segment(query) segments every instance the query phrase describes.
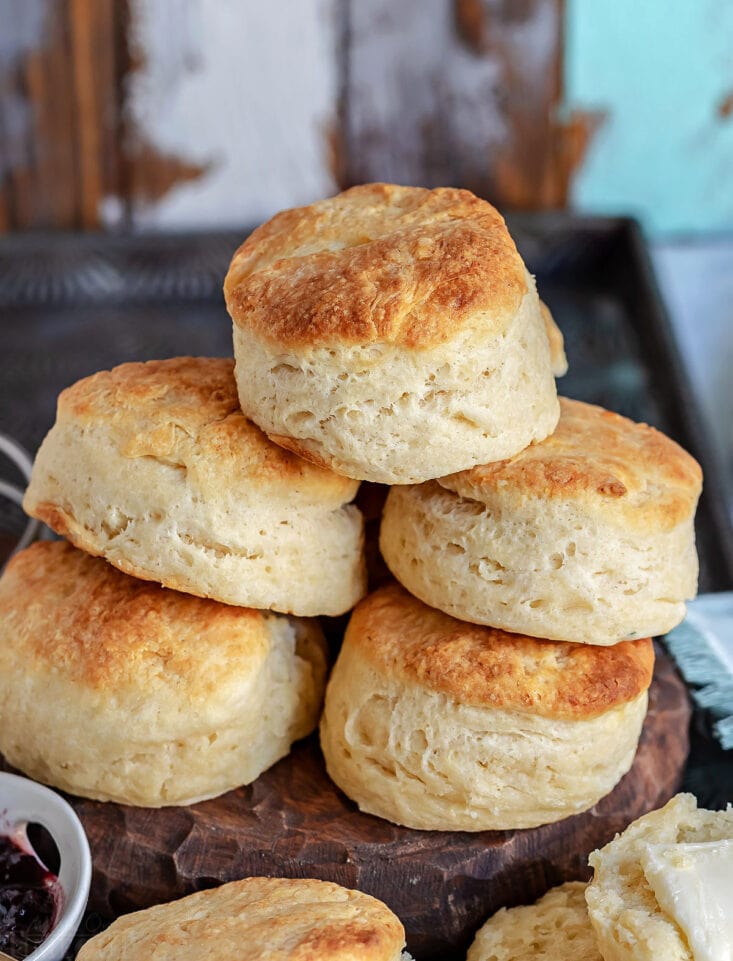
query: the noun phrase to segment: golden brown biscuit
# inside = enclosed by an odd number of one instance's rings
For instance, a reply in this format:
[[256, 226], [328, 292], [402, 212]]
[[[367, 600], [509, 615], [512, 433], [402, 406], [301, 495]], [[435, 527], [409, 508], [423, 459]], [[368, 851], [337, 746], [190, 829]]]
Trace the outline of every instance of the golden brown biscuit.
[[508, 461], [480, 466], [440, 480], [441, 485], [465, 497], [482, 500], [498, 489], [507, 491], [517, 507], [527, 496], [541, 496], [549, 501], [564, 500], [580, 501], [591, 513], [615, 520], [620, 517], [632, 531], [670, 529], [687, 520], [700, 492], [702, 478], [700, 468], [694, 459], [672, 440], [653, 428], [630, 420], [600, 407], [561, 397], [561, 419], [555, 432], [541, 444], [535, 444]]
[[474, 324], [477, 312], [489, 312], [486, 323], [494, 334], [507, 331], [527, 291], [524, 267], [499, 213], [491, 205], [465, 190], [446, 188], [432, 189], [368, 183], [307, 207], [282, 211], [252, 233], [234, 254], [225, 282], [227, 305], [236, 324], [282, 347], [380, 343], [425, 349], [450, 340], [459, 329]]
[[282, 212], [254, 232], [235, 254], [225, 281], [225, 298], [233, 319], [237, 382], [243, 410], [271, 436], [304, 456], [352, 477], [386, 483], [406, 483], [438, 476], [458, 468], [509, 456], [553, 430], [558, 414], [547, 332], [536, 291], [498, 212], [466, 190], [363, 185], [307, 207]]
[[203, 957], [209, 961], [325, 961], [399, 961], [405, 941], [404, 930], [398, 918], [380, 901], [365, 894], [325, 881], [254, 877], [195, 893], [179, 900], [123, 916], [81, 948], [78, 961], [200, 961]]
[[595, 936], [589, 920], [584, 894], [586, 885], [579, 882], [569, 882], [552, 889], [535, 904], [500, 910], [482, 926], [468, 952], [467, 961], [604, 961], [595, 942]]
[[555, 377], [560, 377], [566, 375], [568, 368], [568, 364], [564, 348], [564, 338], [561, 331], [555, 322], [550, 310], [544, 302], [540, 301], [540, 307], [545, 324], [548, 340], [550, 345], [552, 372]]
[[174, 592], [126, 575], [63, 542], [39, 542], [12, 558], [0, 579], [0, 651], [0, 750], [10, 763], [32, 777], [78, 795], [145, 806], [191, 803], [248, 783], [289, 751], [292, 742], [310, 732], [316, 724], [325, 678], [325, 645], [317, 622], [241, 608]]
[[387, 498], [380, 535], [381, 552], [392, 572], [415, 596], [461, 619], [544, 637], [606, 646], [622, 639], [665, 633], [684, 617], [686, 599], [695, 596], [698, 568], [694, 537], [694, 514], [701, 487], [701, 470], [693, 458], [660, 432], [594, 406], [562, 398], [560, 424], [552, 436], [506, 461], [481, 466], [418, 486], [394, 487]]
[[349, 503], [359, 486], [351, 479], [317, 468], [277, 446], [240, 412], [230, 359], [176, 358], [168, 360], [126, 364], [81, 380], [60, 394], [56, 422], [39, 449], [24, 508], [87, 552], [101, 556], [125, 572], [178, 590], [231, 604], [305, 615], [339, 614], [349, 609], [364, 592], [363, 525], [359, 510]]
[[320, 739], [330, 776], [363, 810], [410, 827], [433, 830], [501, 830], [546, 824], [589, 808], [610, 791], [632, 764], [645, 712], [653, 665], [653, 649], [649, 639], [623, 643], [607, 649], [540, 640], [462, 622], [426, 606], [395, 584], [369, 595], [354, 611], [328, 687]]

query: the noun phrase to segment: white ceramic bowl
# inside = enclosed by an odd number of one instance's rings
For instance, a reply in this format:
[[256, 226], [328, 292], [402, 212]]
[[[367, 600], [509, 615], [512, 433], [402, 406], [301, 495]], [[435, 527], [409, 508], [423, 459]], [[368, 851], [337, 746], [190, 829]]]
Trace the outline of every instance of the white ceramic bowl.
[[35, 823], [42, 825], [54, 839], [60, 856], [59, 882], [62, 892], [61, 911], [51, 932], [44, 942], [27, 957], [26, 961], [61, 961], [70, 945], [80, 923], [87, 903], [90, 885], [92, 864], [88, 842], [83, 828], [73, 809], [56, 793], [38, 783], [12, 774], [0, 772], [0, 833], [10, 836], [24, 831], [26, 824]]

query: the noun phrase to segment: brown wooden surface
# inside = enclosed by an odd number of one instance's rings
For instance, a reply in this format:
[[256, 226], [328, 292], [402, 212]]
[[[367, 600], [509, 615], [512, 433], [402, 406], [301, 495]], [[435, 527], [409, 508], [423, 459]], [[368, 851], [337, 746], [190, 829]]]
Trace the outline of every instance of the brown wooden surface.
[[348, 3], [347, 35], [348, 49], [342, 107], [344, 154], [342, 179], [347, 183], [381, 180], [428, 186], [451, 185], [467, 187], [505, 208], [526, 209], [561, 207], [567, 203], [570, 180], [596, 127], [594, 117], [573, 116], [561, 122], [563, 29], [563, 0], [406, 0], [398, 5], [389, 0]]
[[689, 707], [686, 690], [663, 654], [658, 660], [647, 719], [634, 767], [614, 791], [591, 811], [542, 828], [515, 832], [457, 833], [417, 832], [361, 813], [327, 778], [315, 737], [298, 744], [290, 755], [259, 778], [253, 785], [191, 807], [150, 810], [71, 798], [88, 833], [95, 863], [90, 908], [110, 916], [175, 898], [191, 891], [241, 877], [259, 875], [323, 878], [370, 893], [384, 900], [401, 917], [408, 933], [408, 948], [418, 960], [459, 957], [478, 926], [500, 906], [530, 902], [561, 880], [586, 877], [586, 855], [643, 813], [664, 803], [678, 788], [687, 751]]
[[103, 198], [120, 196], [124, 191], [121, 154], [122, 132], [122, 76], [125, 69], [124, 34], [126, 5], [118, 0], [37, 0], [6, 4], [2, 25], [3, 37], [0, 76], [0, 229], [8, 230], [35, 227], [96, 227], [99, 222], [99, 206]]
[[[134, 204], [157, 199], [178, 183], [199, 176], [204, 169], [154, 150], [137, 131], [127, 108], [129, 75], [140, 66], [140, 55], [132, 39], [129, 0], [5, 0], [1, 28], [5, 37], [0, 49], [0, 231], [42, 227], [92, 229], [102, 225], [102, 205], [116, 209], [111, 219], [117, 226], [132, 224]], [[170, 43], [184, 42], [172, 23]]]
[[[337, 32], [336, 62], [322, 67], [337, 76], [332, 118], [322, 122], [324, 172], [340, 185], [377, 179], [431, 186], [445, 184], [470, 187], [505, 208], [556, 207], [566, 204], [569, 182], [599, 119], [582, 115], [559, 120], [562, 91], [563, 0], [351, 0], [338, 0], [318, 14]], [[0, 50], [0, 231], [38, 227], [87, 228], [134, 225], [142, 213], [178, 184], [204, 177], [223, 147], [211, 145], [211, 161], [199, 163], [154, 146], [136, 122], [132, 80], [146, 67], [149, 52], [141, 43], [138, 29], [143, 7], [128, 0], [4, 0]], [[171, 63], [190, 58], [186, 16], [166, 16], [163, 0], [149, 0], [166, 32], [166, 55]], [[211, 110], [229, 110], [230, 90], [222, 89], [212, 99]], [[205, 148], [205, 138], [192, 117], [188, 139]], [[277, 47], [273, 40], [272, 57], [281, 57], [286, 71], [293, 51]], [[237, 110], [248, 111], [252, 92], [243, 84]], [[251, 146], [263, 152], [282, 150], [282, 142], [264, 141]], [[188, 12], [207, 17], [203, 0], [192, 0]], [[229, 148], [234, 155], [244, 147], [233, 140]], [[206, 48], [201, 55], [215, 58], [218, 51]], [[235, 74], [228, 85], [234, 87], [243, 80]]]

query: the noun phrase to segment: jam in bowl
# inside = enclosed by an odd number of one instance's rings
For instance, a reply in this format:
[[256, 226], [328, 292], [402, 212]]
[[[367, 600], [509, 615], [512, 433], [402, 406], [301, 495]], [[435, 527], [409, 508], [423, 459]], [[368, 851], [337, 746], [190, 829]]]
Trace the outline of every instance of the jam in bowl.
[[[12, 958], [30, 961], [61, 961], [70, 945], [82, 918], [88, 897], [91, 875], [91, 859], [86, 835], [74, 811], [58, 794], [28, 779], [0, 772], [0, 949]], [[36, 853], [36, 846], [28, 839], [29, 825], [40, 825], [52, 840], [51, 848], [57, 853], [58, 866], [49, 858], [50, 869]]]
[[56, 875], [43, 864], [29, 843], [26, 831], [19, 827], [13, 835], [0, 834], [0, 950], [17, 959], [25, 959], [46, 940], [62, 910], [63, 894]]

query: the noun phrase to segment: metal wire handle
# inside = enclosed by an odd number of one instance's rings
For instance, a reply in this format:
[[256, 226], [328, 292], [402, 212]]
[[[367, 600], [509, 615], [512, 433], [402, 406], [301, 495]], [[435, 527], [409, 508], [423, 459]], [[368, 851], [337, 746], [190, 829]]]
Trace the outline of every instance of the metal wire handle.
[[[32, 469], [32, 460], [26, 450], [8, 435], [0, 433], [0, 451], [15, 465], [25, 478], [26, 482], [30, 481]], [[11, 556], [27, 547], [37, 536], [41, 525], [37, 519], [29, 518], [25, 528]], [[22, 507], [24, 492], [21, 488], [7, 481], [0, 480], [0, 495]]]

